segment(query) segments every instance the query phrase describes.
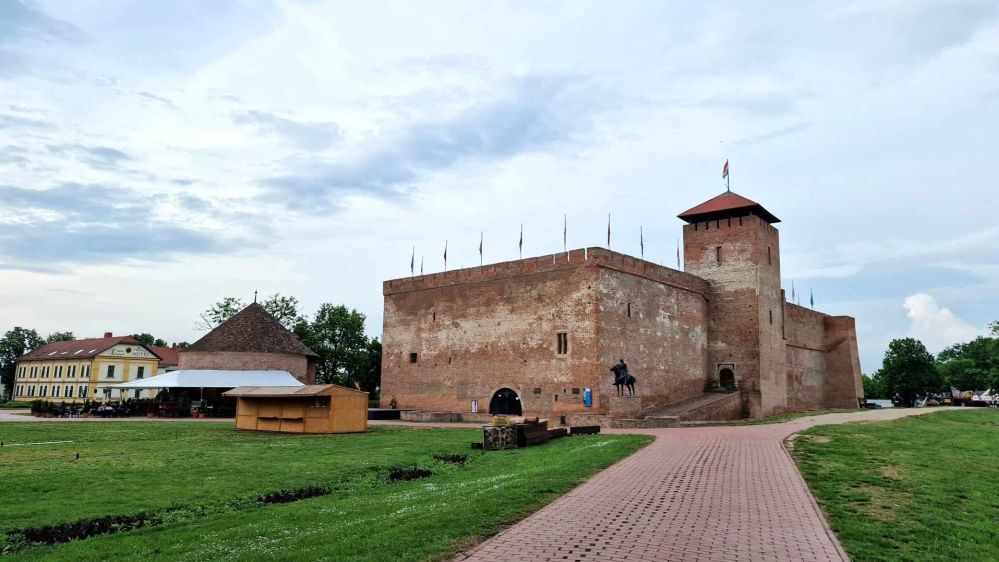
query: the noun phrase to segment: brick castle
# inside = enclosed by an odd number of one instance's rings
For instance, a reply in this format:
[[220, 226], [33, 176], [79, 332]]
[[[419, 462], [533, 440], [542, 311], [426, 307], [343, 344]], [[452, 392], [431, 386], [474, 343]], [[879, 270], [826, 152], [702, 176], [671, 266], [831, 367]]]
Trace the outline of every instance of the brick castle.
[[[856, 407], [863, 396], [854, 319], [847, 316], [829, 316], [788, 302], [781, 287], [778, 219], [755, 202], [728, 191], [678, 216], [684, 220], [684, 272], [600, 248], [588, 248], [551, 255], [384, 282], [382, 406], [394, 400], [399, 408], [438, 412], [540, 415], [582, 424], [585, 416], [603, 423], [612, 420], [703, 420], [757, 417], [788, 411]], [[623, 357], [638, 380], [636, 398], [616, 397], [610, 366]]]

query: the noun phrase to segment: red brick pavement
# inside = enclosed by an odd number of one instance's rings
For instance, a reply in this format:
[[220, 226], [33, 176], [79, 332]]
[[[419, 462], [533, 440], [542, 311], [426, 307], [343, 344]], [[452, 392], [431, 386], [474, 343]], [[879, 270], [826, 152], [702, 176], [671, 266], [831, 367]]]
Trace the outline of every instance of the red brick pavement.
[[657, 439], [646, 448], [611, 467], [528, 518], [456, 558], [471, 561], [716, 561], [721, 562], [774, 561], [848, 561], [782, 443], [786, 437], [812, 426], [862, 420], [884, 420], [935, 411], [894, 409], [807, 417], [785, 423], [758, 426], [620, 430], [611, 432], [654, 434]]

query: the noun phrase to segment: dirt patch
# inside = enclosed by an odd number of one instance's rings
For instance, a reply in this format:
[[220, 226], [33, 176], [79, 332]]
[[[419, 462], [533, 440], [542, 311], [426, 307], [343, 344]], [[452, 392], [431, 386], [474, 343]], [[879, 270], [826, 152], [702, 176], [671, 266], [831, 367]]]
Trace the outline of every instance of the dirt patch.
[[332, 493], [332, 489], [322, 486], [315, 486], [296, 489], [285, 490], [281, 490], [262, 495], [256, 498], [256, 502], [263, 504], [280, 504], [289, 503], [310, 498], [324, 496]]
[[900, 497], [896, 491], [881, 487], [869, 485], [862, 485], [855, 488], [860, 492], [867, 494], [870, 497], [868, 501], [859, 502], [857, 506], [859, 512], [879, 521], [886, 522], [892, 522], [896, 520], [894, 510], [903, 506], [904, 502], [904, 498]]
[[881, 466], [880, 469], [881, 476], [887, 478], [894, 480], [901, 480], [904, 478], [904, 474], [903, 470], [899, 467], [895, 466]]
[[464, 465], [468, 460], [468, 456], [463, 454], [436, 454], [432, 456], [436, 460], [447, 463], [459, 465]]
[[143, 513], [121, 516], [108, 516], [97, 518], [80, 520], [68, 523], [15, 530], [7, 532], [7, 544], [4, 551], [16, 550], [20, 547], [32, 545], [50, 545], [85, 539], [90, 537], [127, 531], [140, 528], [160, 525], [162, 521], [158, 516]]
[[832, 441], [832, 437], [817, 435], [810, 435], [805, 437], [808, 441], [818, 443], [828, 443]]
[[389, 474], [389, 480], [394, 482], [399, 481], [407, 481], [431, 477], [433, 473], [429, 470], [420, 468], [413, 466], [408, 467], [395, 467], [390, 469]]

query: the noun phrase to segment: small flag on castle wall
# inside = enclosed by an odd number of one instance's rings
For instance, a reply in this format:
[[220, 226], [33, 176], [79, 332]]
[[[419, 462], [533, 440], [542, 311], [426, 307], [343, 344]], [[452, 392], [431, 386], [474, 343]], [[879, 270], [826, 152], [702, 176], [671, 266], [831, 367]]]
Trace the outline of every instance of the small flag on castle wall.
[[676, 256], [677, 266], [677, 270], [681, 270], [680, 246], [680, 242], [678, 238], [677, 243]]
[[723, 179], [727, 179], [729, 176], [729, 161], [727, 158], [726, 161], [723, 167], [722, 176]]
[[640, 224], [640, 253], [642, 258], [644, 259], [644, 241], [643, 228]]
[[608, 215], [607, 239], [607, 246], [609, 250], [610, 248], [611, 234], [611, 216], [609, 213]]
[[518, 245], [519, 251], [519, 257], [522, 258], [523, 240], [523, 226], [521, 223], [520, 230], [520, 236]]
[[411, 277], [414, 273], [415, 259], [415, 247], [413, 247], [413, 249], [411, 257]]
[[563, 243], [564, 251], [567, 252], [567, 216], [565, 213], [564, 216], [563, 239]]
[[479, 246], [480, 262], [480, 266], [482, 265], [483, 261], [483, 237], [484, 233], [480, 231], [480, 242]]
[[443, 255], [444, 263], [444, 269], [446, 272], [447, 266], [447, 251], [448, 247], [447, 240], [445, 242], [445, 246]]

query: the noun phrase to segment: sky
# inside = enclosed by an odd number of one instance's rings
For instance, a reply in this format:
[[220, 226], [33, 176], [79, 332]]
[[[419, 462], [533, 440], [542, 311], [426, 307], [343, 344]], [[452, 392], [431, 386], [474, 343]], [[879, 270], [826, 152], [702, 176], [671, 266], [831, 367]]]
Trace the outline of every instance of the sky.
[[565, 216], [570, 247], [605, 246], [607, 215], [612, 215], [612, 249], [638, 256], [641, 227], [646, 258], [673, 267], [682, 223], [675, 215], [725, 190], [720, 166], [730, 159], [732, 190], [757, 201], [780, 218], [782, 285], [815, 300], [816, 310], [856, 317], [863, 371], [875, 371], [891, 338], [917, 336], [933, 352], [983, 333], [999, 315], [999, 133], [999, 6], [993, 1], [875, 0], [789, 3], [776, 10], [770, 2], [348, 2], [237, 0], [0, 0], [0, 331], [19, 325], [46, 333], [68, 330], [79, 336], [149, 332], [168, 341], [196, 341], [198, 313], [225, 296], [294, 295], [308, 313], [324, 302], [344, 303], [367, 314], [369, 335], [382, 333], [382, 280], [408, 276], [412, 252], [427, 273], [441, 270], [446, 239], [450, 268], [477, 265], [480, 234], [486, 263], [515, 259], [522, 224], [525, 256], [559, 252]]

